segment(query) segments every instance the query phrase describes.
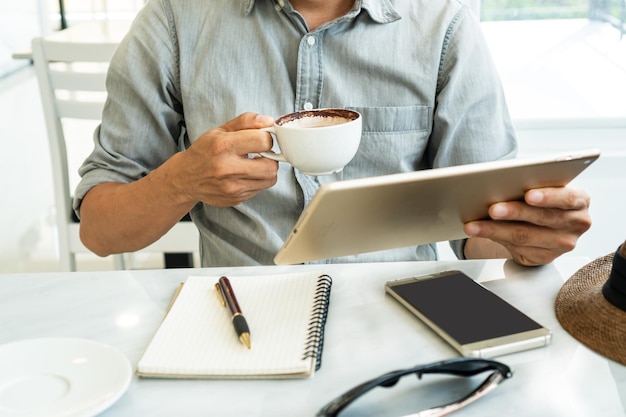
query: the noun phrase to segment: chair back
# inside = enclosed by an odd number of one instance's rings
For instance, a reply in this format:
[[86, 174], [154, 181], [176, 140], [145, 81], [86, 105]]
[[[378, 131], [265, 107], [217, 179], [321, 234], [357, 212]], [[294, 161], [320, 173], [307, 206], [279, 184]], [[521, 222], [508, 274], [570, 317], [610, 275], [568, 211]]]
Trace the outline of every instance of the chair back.
[[[101, 119], [102, 111], [106, 97], [105, 82], [107, 67], [117, 45], [105, 43], [98, 44], [57, 41], [46, 38], [39, 37], [32, 40], [33, 62], [39, 86], [48, 138], [52, 167], [52, 175], [57, 225], [57, 247], [63, 271], [76, 271], [75, 252], [90, 252], [78, 239], [78, 223], [73, 214], [67, 144], [64, 129], [64, 120], [71, 119], [97, 121]], [[115, 261], [116, 267], [123, 267], [123, 258], [119, 257]], [[91, 140], [91, 135], [86, 132], [86, 136]]]
[[[101, 119], [106, 97], [105, 79], [110, 60], [117, 46], [117, 42], [78, 42], [74, 40], [58, 40], [53, 37], [39, 37], [32, 40], [32, 51], [35, 70], [39, 85], [50, 149], [57, 225], [59, 255], [63, 272], [76, 270], [75, 253], [91, 253], [80, 241], [78, 220], [72, 211], [72, 194], [73, 190], [68, 159], [68, 144], [64, 127], [70, 119], [94, 121], [94, 127]], [[150, 246], [152, 251], [197, 252], [199, 236], [196, 228], [191, 222], [187, 223]], [[121, 269], [125, 268], [124, 256], [115, 254], [114, 259], [115, 268]], [[93, 130], [80, 135], [91, 143]]]

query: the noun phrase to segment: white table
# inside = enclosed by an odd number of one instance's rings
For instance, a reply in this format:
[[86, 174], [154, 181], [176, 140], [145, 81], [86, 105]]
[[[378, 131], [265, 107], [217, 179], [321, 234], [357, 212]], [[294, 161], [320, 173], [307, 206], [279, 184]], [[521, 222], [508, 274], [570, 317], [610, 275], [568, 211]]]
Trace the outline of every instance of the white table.
[[[458, 268], [487, 286], [554, 332], [553, 343], [548, 347], [496, 358], [514, 368], [515, 375], [485, 397], [456, 414], [460, 416], [626, 416], [626, 367], [605, 359], [581, 345], [560, 327], [553, 311], [554, 298], [563, 281], [589, 260], [563, 257], [551, 265], [537, 268], [526, 268], [500, 260], [330, 265], [325, 267], [334, 279], [321, 369], [312, 378], [292, 380], [255, 380], [251, 381], [134, 379], [125, 395], [101, 416], [121, 417], [152, 416], [312, 416], [328, 401], [357, 384], [387, 371], [454, 357], [456, 353], [387, 295], [382, 287], [386, 281], [413, 275]], [[0, 275], [0, 344], [35, 337], [77, 337], [97, 340], [118, 348], [135, 366], [159, 324], [179, 282], [191, 275], [252, 275], [295, 271], [319, 266], [189, 269], [146, 271], [92, 272]], [[449, 389], [469, 390], [465, 380], [438, 383], [426, 376], [422, 381], [408, 375], [394, 388], [370, 393], [345, 411], [345, 416], [401, 416], [452, 398]]]

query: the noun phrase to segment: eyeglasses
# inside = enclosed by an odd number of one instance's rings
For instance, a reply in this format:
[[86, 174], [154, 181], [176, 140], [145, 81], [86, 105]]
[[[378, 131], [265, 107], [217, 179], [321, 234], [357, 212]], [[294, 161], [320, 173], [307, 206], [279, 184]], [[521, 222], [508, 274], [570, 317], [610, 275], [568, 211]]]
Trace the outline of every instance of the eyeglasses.
[[449, 404], [436, 407], [405, 417], [428, 417], [443, 416], [459, 409], [473, 402], [493, 390], [503, 381], [511, 377], [513, 373], [507, 365], [492, 360], [468, 358], [457, 358], [425, 365], [419, 365], [409, 369], [393, 371], [363, 383], [353, 388], [329, 403], [318, 412], [316, 417], [335, 417], [346, 407], [355, 400], [372, 389], [380, 386], [387, 388], [394, 386], [405, 375], [415, 374], [420, 380], [423, 374], [448, 374], [463, 377], [471, 377], [486, 372], [491, 371], [483, 383], [478, 386], [474, 391], [459, 400]]

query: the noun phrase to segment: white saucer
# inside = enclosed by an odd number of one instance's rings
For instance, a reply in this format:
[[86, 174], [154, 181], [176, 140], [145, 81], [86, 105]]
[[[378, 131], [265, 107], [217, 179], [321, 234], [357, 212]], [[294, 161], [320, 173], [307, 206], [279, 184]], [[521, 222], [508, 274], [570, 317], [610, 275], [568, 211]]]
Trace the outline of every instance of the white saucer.
[[0, 416], [5, 417], [62, 417], [93, 417], [105, 410], [117, 401], [127, 389], [132, 378], [132, 368], [127, 358], [117, 350], [99, 342], [84, 339], [68, 338], [42, 338], [19, 341], [0, 345]]

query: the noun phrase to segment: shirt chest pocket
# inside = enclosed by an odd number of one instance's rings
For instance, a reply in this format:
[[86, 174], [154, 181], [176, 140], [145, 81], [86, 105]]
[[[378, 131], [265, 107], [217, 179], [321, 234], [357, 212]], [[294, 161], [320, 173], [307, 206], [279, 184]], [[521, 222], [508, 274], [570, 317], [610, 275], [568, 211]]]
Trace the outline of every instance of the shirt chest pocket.
[[359, 112], [363, 118], [363, 134], [378, 134], [391, 135], [408, 133], [409, 134], [414, 133], [421, 134], [430, 132], [432, 121], [432, 108], [428, 106], [418, 105], [414, 106], [390, 107], [349, 107]]
[[420, 105], [413, 106], [391, 107], [349, 107], [361, 113], [363, 120], [363, 127], [361, 143], [357, 155], [351, 164], [356, 176], [365, 176], [382, 175], [400, 172], [412, 171], [419, 165], [425, 150], [427, 146], [432, 127], [432, 107]]

